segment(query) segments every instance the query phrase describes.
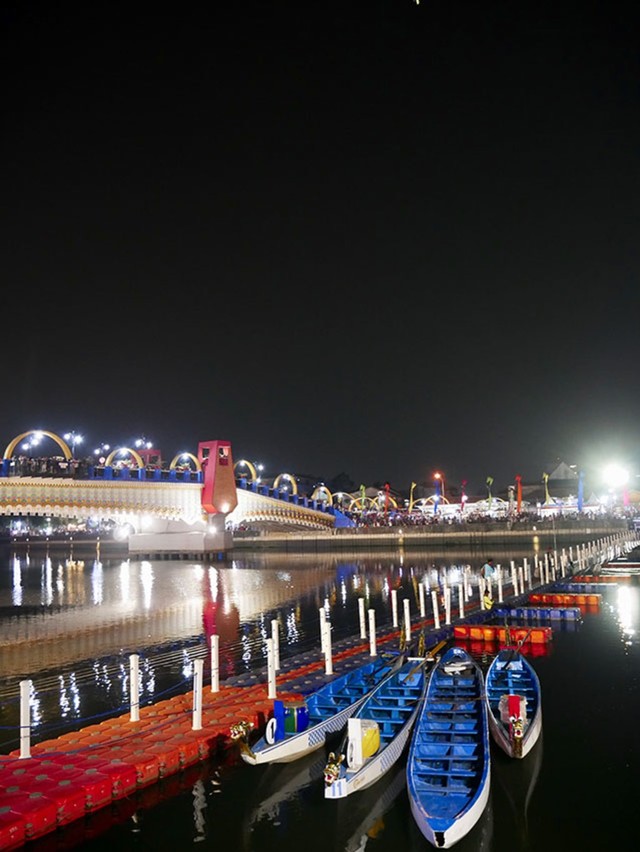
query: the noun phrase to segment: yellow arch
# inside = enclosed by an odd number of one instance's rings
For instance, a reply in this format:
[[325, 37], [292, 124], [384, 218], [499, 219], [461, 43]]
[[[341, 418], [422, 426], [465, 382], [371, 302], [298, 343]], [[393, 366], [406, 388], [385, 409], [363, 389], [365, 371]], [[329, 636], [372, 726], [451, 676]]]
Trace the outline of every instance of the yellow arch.
[[64, 455], [66, 460], [70, 460], [72, 457], [72, 453], [65, 441], [54, 433], [44, 430], [35, 429], [27, 431], [16, 437], [7, 445], [3, 459], [10, 459], [18, 443], [23, 440], [26, 436], [34, 434], [40, 434], [48, 437], [58, 444]]
[[249, 470], [251, 478], [248, 480], [253, 483], [257, 481], [258, 477], [256, 469], [254, 465], [250, 462], [243, 459], [241, 459], [234, 463], [234, 476], [239, 465], [241, 467], [247, 466]]
[[170, 470], [175, 469], [180, 459], [187, 457], [194, 463], [197, 471], [203, 470], [199, 461], [196, 456], [189, 452], [185, 452], [177, 455], [173, 459], [170, 464]]
[[365, 495], [364, 499], [360, 497], [356, 498], [354, 497], [349, 507], [349, 510], [356, 509], [360, 511], [366, 511], [367, 507], [372, 508], [377, 508], [377, 503], [371, 498]]
[[318, 496], [321, 494], [325, 495], [328, 499], [328, 505], [333, 505], [333, 499], [331, 493], [327, 487], [323, 485], [320, 485], [314, 490], [311, 496], [310, 500], [318, 500]]
[[122, 447], [112, 451], [107, 458], [105, 462], [106, 467], [110, 466], [115, 457], [121, 453], [125, 452], [130, 454], [134, 459], [139, 469], [145, 468], [145, 464], [142, 458], [136, 451], [126, 447]]
[[296, 496], [298, 493], [297, 483], [295, 479], [291, 474], [287, 473], [283, 473], [278, 475], [274, 481], [273, 486], [274, 489], [277, 489], [281, 480], [285, 479], [291, 484], [292, 492]]

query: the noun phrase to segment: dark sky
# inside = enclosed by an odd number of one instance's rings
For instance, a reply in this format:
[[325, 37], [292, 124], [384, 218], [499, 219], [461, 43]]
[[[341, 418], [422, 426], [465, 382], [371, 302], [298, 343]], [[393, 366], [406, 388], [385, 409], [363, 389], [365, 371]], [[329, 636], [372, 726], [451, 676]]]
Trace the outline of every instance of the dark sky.
[[640, 463], [639, 228], [639, 63], [637, 15], [619, 3], [437, 2], [407, 0], [276, 3], [150, 4], [2, 3], [2, 86], [0, 153], [2, 158], [3, 396], [0, 441], [30, 429], [79, 430], [92, 446], [103, 440], [117, 446], [145, 434], [169, 457], [210, 438], [231, 440], [234, 457], [264, 462], [268, 473], [313, 474], [328, 480], [344, 470], [357, 484], [385, 481], [402, 490], [440, 470], [451, 483], [469, 480], [468, 491], [482, 491], [487, 475], [503, 488], [518, 474], [537, 482], [558, 458], [585, 469], [615, 459], [635, 469]]

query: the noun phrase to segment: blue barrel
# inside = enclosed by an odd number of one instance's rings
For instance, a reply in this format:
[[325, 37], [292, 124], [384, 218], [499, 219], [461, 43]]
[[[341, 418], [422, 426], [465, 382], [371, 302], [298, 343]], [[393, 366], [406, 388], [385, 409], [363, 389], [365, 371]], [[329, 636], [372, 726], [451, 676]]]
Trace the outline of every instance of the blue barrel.
[[284, 722], [285, 732], [289, 734], [302, 732], [308, 727], [309, 721], [309, 712], [307, 704], [303, 701], [284, 702]]

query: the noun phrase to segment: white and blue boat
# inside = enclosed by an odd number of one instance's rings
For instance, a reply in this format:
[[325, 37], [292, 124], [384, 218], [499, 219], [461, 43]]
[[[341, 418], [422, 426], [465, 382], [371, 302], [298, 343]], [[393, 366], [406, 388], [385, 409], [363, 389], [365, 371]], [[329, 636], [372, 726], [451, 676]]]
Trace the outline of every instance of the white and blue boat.
[[536, 672], [532, 665], [517, 647], [503, 649], [493, 658], [485, 677], [485, 690], [490, 730], [493, 740], [509, 757], [521, 759], [527, 756], [538, 740], [542, 729], [542, 711], [540, 682]]
[[324, 746], [328, 736], [340, 733], [345, 727], [349, 718], [357, 711], [374, 688], [401, 666], [404, 661], [404, 653], [374, 658], [326, 682], [314, 692], [299, 701], [274, 700], [272, 717], [268, 720], [263, 735], [253, 744], [249, 743], [250, 724], [241, 722], [231, 727], [231, 738], [239, 743], [242, 760], [251, 765], [292, 762]]
[[348, 721], [347, 734], [339, 752], [330, 752], [324, 774], [325, 781], [324, 796], [328, 799], [342, 799], [357, 791], [370, 787], [392, 768], [403, 753], [409, 741], [428, 679], [428, 670], [433, 663], [436, 651], [446, 643], [442, 642], [425, 657], [408, 659], [400, 668], [380, 683]]
[[422, 834], [435, 848], [449, 848], [470, 832], [483, 813], [489, 800], [491, 771], [490, 762], [490, 738], [483, 672], [477, 662], [461, 647], [452, 647], [444, 654], [431, 673], [422, 705], [412, 735], [407, 764], [407, 788], [412, 815]]

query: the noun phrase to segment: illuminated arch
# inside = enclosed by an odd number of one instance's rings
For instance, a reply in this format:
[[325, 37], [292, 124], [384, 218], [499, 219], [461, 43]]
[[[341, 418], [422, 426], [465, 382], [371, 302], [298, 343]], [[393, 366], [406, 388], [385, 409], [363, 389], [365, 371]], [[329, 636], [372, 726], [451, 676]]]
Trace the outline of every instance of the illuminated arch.
[[286, 479], [291, 485], [292, 494], [297, 495], [298, 493], [297, 483], [295, 479], [291, 474], [287, 473], [283, 473], [278, 475], [274, 481], [273, 486], [274, 490], [278, 488], [279, 484], [282, 479]]
[[241, 459], [234, 463], [234, 476], [238, 467], [246, 467], [249, 469], [250, 477], [249, 482], [257, 482], [258, 477], [256, 469], [254, 465], [247, 460]]
[[319, 485], [321, 486], [316, 487], [311, 495], [311, 500], [318, 500], [319, 495], [324, 495], [327, 499], [328, 505], [333, 505], [333, 500], [332, 495], [328, 488], [323, 485]]
[[353, 498], [351, 503], [349, 507], [350, 510], [356, 510], [362, 512], [368, 509], [377, 509], [378, 507], [376, 501], [366, 495], [363, 499], [362, 497]]
[[7, 445], [3, 458], [10, 459], [18, 443], [26, 437], [30, 435], [37, 434], [45, 436], [53, 440], [59, 446], [63, 453], [66, 460], [72, 460], [72, 453], [65, 441], [54, 433], [44, 430], [36, 429], [27, 431], [16, 437]]
[[105, 467], [111, 466], [113, 461], [119, 454], [126, 453], [130, 454], [134, 459], [138, 468], [143, 470], [145, 464], [142, 458], [135, 450], [126, 447], [122, 447], [112, 451], [107, 458], [105, 462]]
[[189, 452], [185, 452], [177, 455], [173, 459], [170, 464], [170, 470], [175, 469], [180, 460], [186, 457], [190, 459], [195, 465], [197, 471], [203, 470], [199, 461], [196, 456]]

